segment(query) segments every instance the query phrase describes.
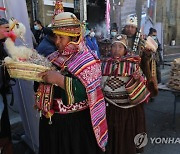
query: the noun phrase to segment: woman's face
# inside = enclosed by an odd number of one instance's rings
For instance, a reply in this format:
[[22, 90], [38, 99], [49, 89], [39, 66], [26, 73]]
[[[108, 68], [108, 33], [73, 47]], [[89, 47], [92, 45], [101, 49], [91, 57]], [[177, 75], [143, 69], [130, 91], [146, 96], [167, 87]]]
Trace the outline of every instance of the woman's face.
[[71, 40], [69, 36], [60, 35], [56, 35], [55, 40], [55, 44], [59, 51], [63, 51], [66, 46]]
[[125, 28], [125, 32], [128, 37], [131, 37], [135, 35], [136, 33], [136, 27], [132, 25], [126, 25]]
[[112, 46], [112, 50], [111, 54], [112, 52], [112, 57], [115, 58], [117, 58], [125, 55], [125, 49], [124, 45], [119, 42], [115, 42]]

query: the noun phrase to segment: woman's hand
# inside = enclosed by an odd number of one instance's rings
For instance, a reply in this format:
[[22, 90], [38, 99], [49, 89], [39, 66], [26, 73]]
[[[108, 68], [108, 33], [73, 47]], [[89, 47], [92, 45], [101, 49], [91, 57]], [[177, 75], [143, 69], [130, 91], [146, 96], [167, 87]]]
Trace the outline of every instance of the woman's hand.
[[39, 74], [40, 78], [41, 76], [43, 80], [47, 83], [54, 84], [59, 86], [64, 89], [64, 76], [60, 74], [61, 73], [54, 70], [49, 70], [51, 71], [47, 71]]

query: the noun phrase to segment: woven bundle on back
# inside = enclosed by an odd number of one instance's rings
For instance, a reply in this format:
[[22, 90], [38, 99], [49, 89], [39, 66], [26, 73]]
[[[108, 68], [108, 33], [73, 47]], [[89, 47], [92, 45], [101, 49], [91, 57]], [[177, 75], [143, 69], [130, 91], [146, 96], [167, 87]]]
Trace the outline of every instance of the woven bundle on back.
[[171, 75], [169, 80], [168, 87], [173, 88], [171, 89], [179, 90], [180, 92], [180, 58], [178, 58], [174, 60], [172, 64]]

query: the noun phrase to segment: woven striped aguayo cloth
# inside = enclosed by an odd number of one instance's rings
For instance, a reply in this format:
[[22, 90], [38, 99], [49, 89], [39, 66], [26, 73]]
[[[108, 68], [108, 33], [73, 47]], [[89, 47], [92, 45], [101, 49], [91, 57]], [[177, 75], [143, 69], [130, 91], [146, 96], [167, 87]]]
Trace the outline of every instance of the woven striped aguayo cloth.
[[116, 76], [130, 76], [137, 70], [141, 68], [139, 66], [141, 59], [139, 56], [126, 55], [128, 56], [125, 56], [121, 58], [119, 58], [115, 60], [111, 58], [107, 59], [102, 62], [102, 75], [104, 76], [108, 75], [107, 76], [111, 75]]
[[105, 107], [106, 109], [104, 97], [102, 92], [100, 84], [101, 80], [101, 69], [100, 60], [96, 59], [93, 55], [92, 53], [87, 51], [83, 52], [80, 51], [66, 61], [65, 65], [66, 69], [80, 80], [85, 87], [87, 92], [89, 108], [90, 108], [91, 118], [93, 128], [96, 139], [99, 146], [103, 151], [105, 151], [105, 147], [107, 143], [108, 135], [106, 117], [106, 112]]
[[180, 58], [178, 58], [174, 60], [171, 66], [171, 73], [170, 78], [168, 83], [168, 87], [173, 89], [178, 90], [180, 91]]
[[131, 104], [129, 100], [129, 96], [125, 88], [125, 86], [131, 78], [133, 74], [137, 71], [141, 72], [142, 75], [142, 73], [139, 64], [141, 60], [142, 59], [138, 56], [127, 55], [121, 58], [115, 59], [110, 58], [106, 60], [102, 61], [102, 75], [103, 75], [102, 79], [102, 83], [101, 83], [106, 101], [118, 107], [123, 108], [130, 108], [135, 106], [138, 104]]

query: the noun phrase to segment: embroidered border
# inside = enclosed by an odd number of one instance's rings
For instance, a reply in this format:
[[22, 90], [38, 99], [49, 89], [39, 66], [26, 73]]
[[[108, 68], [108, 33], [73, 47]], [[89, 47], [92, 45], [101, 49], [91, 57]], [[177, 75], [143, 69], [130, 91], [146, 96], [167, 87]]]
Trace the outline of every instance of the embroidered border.
[[88, 106], [87, 100], [85, 100], [81, 102], [76, 103], [69, 105], [64, 105], [61, 99], [55, 99], [55, 102], [53, 102], [59, 106], [57, 111], [56, 109], [55, 111], [56, 113], [65, 114], [76, 112], [83, 110], [89, 107]]

